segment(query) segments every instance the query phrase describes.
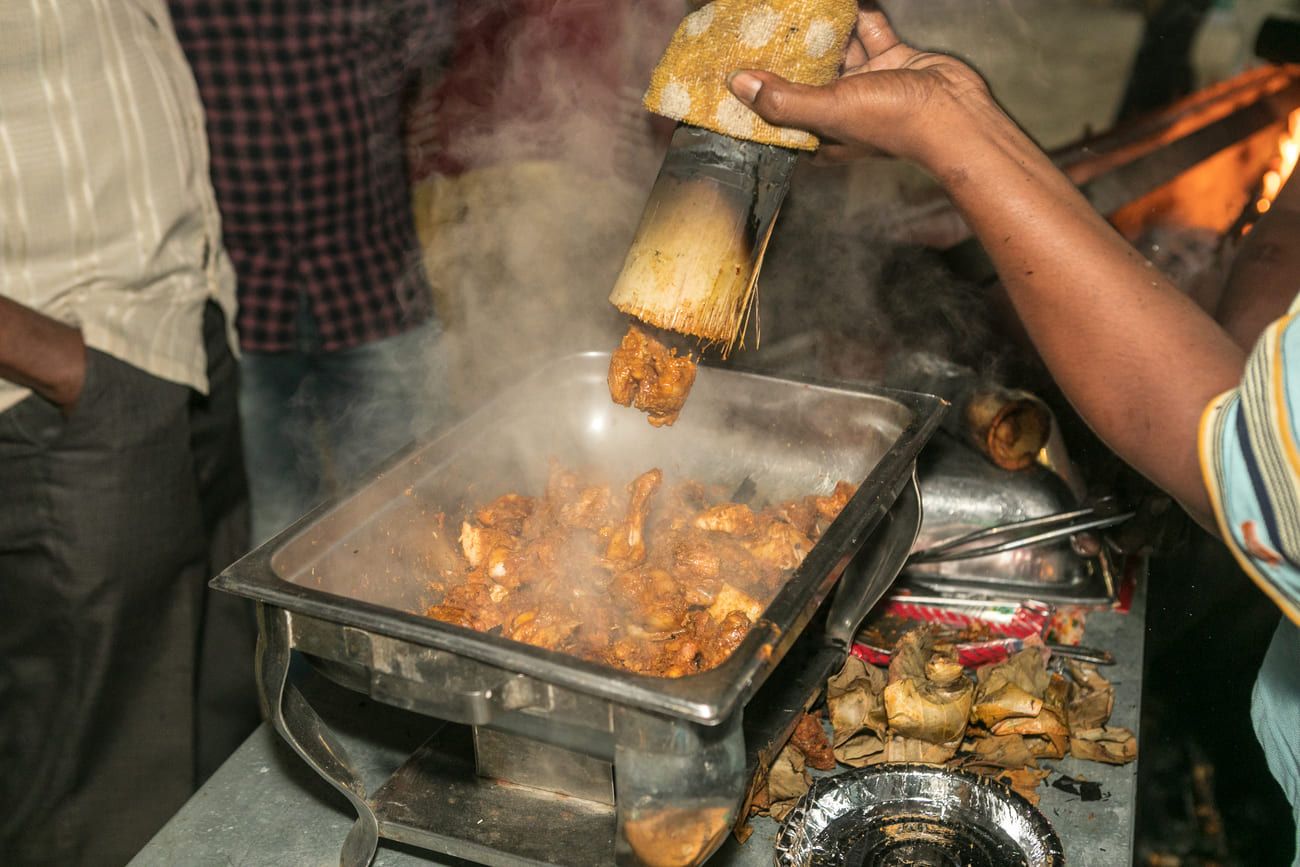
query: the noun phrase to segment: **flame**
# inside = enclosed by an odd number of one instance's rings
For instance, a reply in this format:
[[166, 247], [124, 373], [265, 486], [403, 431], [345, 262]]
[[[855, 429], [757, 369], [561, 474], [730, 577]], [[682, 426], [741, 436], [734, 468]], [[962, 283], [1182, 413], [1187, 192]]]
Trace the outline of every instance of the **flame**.
[[1287, 132], [1279, 138], [1278, 155], [1275, 162], [1275, 168], [1270, 169], [1264, 176], [1262, 182], [1261, 196], [1255, 205], [1258, 212], [1262, 214], [1268, 210], [1282, 187], [1295, 169], [1300, 156], [1300, 109], [1296, 109], [1289, 115]]

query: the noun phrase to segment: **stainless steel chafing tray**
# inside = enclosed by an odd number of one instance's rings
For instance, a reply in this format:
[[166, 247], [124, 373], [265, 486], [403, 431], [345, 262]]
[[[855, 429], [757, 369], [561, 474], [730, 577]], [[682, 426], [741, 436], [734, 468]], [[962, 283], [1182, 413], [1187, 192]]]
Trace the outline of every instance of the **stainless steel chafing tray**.
[[[458, 424], [402, 451], [371, 481], [337, 502], [325, 504], [215, 578], [213, 586], [259, 602], [259, 684], [276, 726], [305, 759], [353, 801], [360, 817], [345, 847], [344, 863], [366, 864], [373, 853], [384, 815], [304, 699], [285, 681], [290, 647], [310, 655], [327, 674], [378, 699], [446, 720], [498, 730], [613, 763], [617, 808], [616, 861], [639, 864], [638, 846], [663, 847], [669, 826], [684, 865], [706, 858], [731, 823], [744, 787], [743, 709], [821, 608], [826, 642], [847, 648], [858, 622], [895, 576], [920, 521], [913, 496], [907, 518], [881, 523], [913, 477], [916, 457], [938, 423], [943, 402], [929, 396], [777, 378], [703, 367], [681, 419], [672, 428], [652, 429], [641, 414], [612, 404], [605, 385], [609, 354], [589, 353], [562, 360], [532, 375]], [[433, 514], [455, 516], [506, 491], [541, 491], [551, 457], [620, 482], [657, 465], [669, 480], [691, 478], [736, 488], [748, 479], [758, 503], [831, 490], [840, 478], [861, 483], [858, 492], [809, 553], [732, 656], [712, 671], [676, 680], [639, 675], [425, 618], [429, 579], [455, 543], [455, 528], [435, 539]], [[873, 552], [898, 551], [900, 555], [826, 601], [849, 561], [877, 528], [891, 528], [892, 544], [872, 542]], [[460, 849], [388, 827], [383, 835], [482, 859], [479, 849]], [[698, 840], [682, 842], [682, 816], [695, 823]]]

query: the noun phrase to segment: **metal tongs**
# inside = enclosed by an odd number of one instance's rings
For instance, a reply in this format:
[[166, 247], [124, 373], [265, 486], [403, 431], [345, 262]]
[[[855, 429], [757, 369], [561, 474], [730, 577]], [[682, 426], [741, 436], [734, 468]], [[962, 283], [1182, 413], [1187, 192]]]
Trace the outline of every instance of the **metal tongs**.
[[911, 553], [909, 564], [927, 563], [971, 559], [1039, 545], [1088, 531], [1108, 528], [1123, 523], [1136, 515], [1133, 511], [1114, 512], [1114, 501], [1104, 500], [1094, 506], [977, 530]]

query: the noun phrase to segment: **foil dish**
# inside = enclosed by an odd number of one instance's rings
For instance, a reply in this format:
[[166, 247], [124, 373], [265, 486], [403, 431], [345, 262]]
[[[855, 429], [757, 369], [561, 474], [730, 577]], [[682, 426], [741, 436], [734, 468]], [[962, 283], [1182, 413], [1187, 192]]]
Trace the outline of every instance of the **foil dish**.
[[885, 764], [818, 779], [782, 824], [776, 845], [776, 863], [781, 867], [884, 867], [888, 865], [923, 865], [937, 867], [1058, 867], [1065, 862], [1060, 839], [1042, 813], [1004, 785], [972, 773], [922, 765]]

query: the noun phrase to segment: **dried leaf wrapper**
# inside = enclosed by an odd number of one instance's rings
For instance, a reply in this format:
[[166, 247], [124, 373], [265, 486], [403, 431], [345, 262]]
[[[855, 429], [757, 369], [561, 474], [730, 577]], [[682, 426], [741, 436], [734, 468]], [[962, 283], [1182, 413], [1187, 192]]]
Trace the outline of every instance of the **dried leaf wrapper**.
[[1124, 727], [1106, 727], [1072, 732], [1070, 739], [1070, 751], [1077, 758], [1111, 764], [1125, 764], [1137, 758], [1137, 742], [1132, 732]]
[[768, 774], [768, 812], [776, 821], [782, 821], [800, 797], [808, 791], [811, 785], [811, 777], [807, 769], [803, 754], [796, 748], [787, 745], [774, 762]]
[[865, 728], [880, 740], [886, 735], [887, 719], [883, 699], [886, 677], [882, 671], [850, 655], [840, 672], [827, 683], [827, 701], [833, 733], [833, 743], [837, 750], [858, 737]]
[[1114, 708], [1114, 690], [1112, 685], [1091, 666], [1071, 662], [1069, 668], [1073, 682], [1070, 689], [1066, 715], [1070, 728], [1074, 730], [1086, 730], [1104, 727], [1109, 720]]
[[1065, 724], [1054, 711], [1044, 708], [1035, 717], [1027, 717], [1007, 718], [991, 726], [990, 730], [993, 735], [1013, 735], [1068, 736], [1070, 731]]
[[989, 728], [1002, 720], [1015, 717], [1036, 717], [1042, 709], [1044, 697], [1051, 682], [1041, 654], [1037, 649], [1026, 649], [999, 664], [979, 669], [972, 719]]
[[955, 756], [960, 745], [960, 741], [946, 744], [935, 744], [913, 738], [899, 737], [892, 737], [886, 744], [883, 752], [874, 760], [867, 763], [892, 762], [919, 763], [941, 765], [947, 762]]
[[841, 763], [849, 767], [858, 768], [884, 761], [885, 740], [871, 732], [864, 732], [856, 736], [849, 738], [842, 744], [834, 748], [835, 757]]
[[[930, 629], [923, 628], [911, 631], [901, 639], [894, 652], [889, 668], [889, 682], [884, 691], [884, 703], [890, 730], [894, 735], [952, 748], [953, 753], [962, 741], [970, 713], [975, 688], [963, 674], [951, 680], [950, 656], [933, 650], [934, 632]], [[931, 680], [930, 671], [946, 679], [942, 681]]]
[[999, 735], [969, 739], [963, 744], [963, 749], [967, 754], [962, 766], [976, 764], [1011, 769], [1037, 766], [1035, 758], [1023, 737], [1017, 734]]
[[1037, 790], [1039, 785], [1051, 772], [1045, 769], [1022, 768], [1003, 770], [994, 778], [1009, 786], [1033, 805], [1038, 805], [1040, 798]]

